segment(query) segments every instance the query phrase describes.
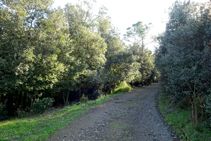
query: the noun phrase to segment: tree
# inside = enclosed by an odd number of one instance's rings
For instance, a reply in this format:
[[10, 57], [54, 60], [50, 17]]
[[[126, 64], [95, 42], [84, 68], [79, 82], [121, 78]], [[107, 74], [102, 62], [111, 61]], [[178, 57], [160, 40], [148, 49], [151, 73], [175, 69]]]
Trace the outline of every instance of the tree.
[[[207, 68], [211, 61], [206, 62], [205, 60], [209, 60], [206, 55], [206, 54], [210, 52], [210, 48], [208, 45], [210, 38], [210, 32], [209, 28], [211, 24], [210, 20], [211, 17], [207, 8], [208, 4], [203, 4], [201, 5], [193, 3], [187, 2], [182, 3], [178, 1], [176, 1], [171, 10], [169, 14], [170, 18], [168, 24], [167, 22], [166, 30], [160, 38], [160, 46], [156, 53], [156, 63], [163, 76], [164, 84], [164, 90], [172, 96], [176, 102], [181, 101], [187, 100], [190, 104], [192, 109], [193, 124], [195, 127], [198, 126], [197, 118], [198, 114], [197, 104], [200, 103], [202, 108], [203, 106], [203, 101], [205, 96], [209, 94], [208, 89], [209, 91], [208, 83], [210, 83], [210, 72]], [[203, 116], [203, 107], [201, 112], [202, 118]], [[200, 10], [196, 9], [200, 6]]]
[[[68, 104], [69, 96], [71, 91], [78, 91], [79, 95], [86, 94], [88, 95], [88, 90], [91, 86], [95, 90], [97, 89], [92, 86], [99, 84], [101, 81], [101, 79], [96, 79], [96, 77], [100, 78], [99, 77], [98, 73], [104, 64], [106, 60], [104, 56], [106, 51], [106, 44], [101, 37], [99, 33], [95, 32], [94, 28], [97, 26], [97, 18], [93, 17], [90, 10], [90, 6], [88, 2], [86, 2], [81, 5], [77, 4], [75, 5], [67, 4], [64, 10], [65, 11], [66, 23], [68, 23], [68, 28], [67, 33], [69, 34], [69, 38], [71, 42], [69, 44], [69, 50], [67, 47], [66, 55], [69, 59], [64, 62], [66, 67], [66, 71], [63, 75], [61, 83], [63, 91], [63, 98], [66, 104]], [[82, 9], [82, 7], [88, 7], [88, 10]], [[94, 80], [98, 80], [95, 83]], [[93, 93], [93, 91], [90, 92]]]
[[[134, 69], [135, 67], [137, 71], [134, 71], [135, 76], [133, 80], [132, 81], [133, 84], [137, 83], [137, 85], [140, 83], [144, 84], [145, 79], [149, 79], [147, 78], [151, 75], [151, 71], [154, 68], [152, 56], [150, 52], [146, 49], [144, 49], [144, 41], [146, 37], [148, 32], [149, 32], [151, 23], [147, 25], [139, 21], [135, 24], [132, 25], [132, 27], [127, 28], [127, 32], [124, 36], [124, 39], [132, 43], [131, 50], [132, 53], [136, 59], [136, 63], [134, 63]], [[153, 64], [148, 66], [147, 66], [147, 64]], [[143, 51], [147, 50], [146, 51], [146, 52]], [[151, 70], [149, 71], [148, 69], [149, 69]], [[148, 67], [150, 68], [146, 68]], [[148, 61], [150, 62], [147, 62]]]
[[64, 69], [63, 65], [57, 60], [58, 55], [59, 51], [59, 47], [61, 46], [63, 37], [60, 29], [63, 24], [59, 23], [54, 19], [60, 17], [59, 11], [52, 11], [48, 9], [51, 5], [53, 1], [49, 0], [44, 2], [39, 0], [33, 3], [29, 1], [21, 1], [17, 2], [8, 1], [4, 1], [1, 7], [1, 13], [5, 15], [1, 17], [1, 50], [3, 50], [0, 55], [1, 59], [1, 66], [5, 69], [1, 70], [2, 77], [1, 88], [1, 93], [5, 95], [7, 100], [5, 104], [8, 110], [12, 105], [14, 105], [9, 111], [10, 116], [14, 114], [18, 107], [19, 108], [23, 109], [31, 105], [33, 107], [36, 98], [40, 97], [45, 90], [53, 86], [58, 80], [58, 76]]
[[[68, 105], [70, 101], [76, 100], [78, 101], [82, 98], [82, 94], [90, 99], [96, 99], [102, 92], [109, 93], [115, 89], [118, 85], [124, 81], [129, 82], [133, 80], [142, 72], [143, 79], [149, 79], [152, 66], [152, 59], [151, 52], [146, 49], [144, 54], [142, 50], [142, 60], [139, 54], [131, 51], [127, 51], [124, 47], [124, 43], [120, 41], [118, 30], [111, 26], [110, 18], [107, 14], [105, 7], [101, 7], [98, 14], [93, 14], [93, 6], [91, 2], [84, 0], [79, 4], [68, 4], [63, 8], [52, 8], [53, 0], [47, 0], [44, 1], [40, 0], [33, 1], [27, 0], [23, 1], [11, 0], [0, 2], [0, 86], [0, 114], [4, 117], [17, 115], [21, 111], [33, 113], [33, 111], [42, 112], [47, 109], [39, 106], [49, 107], [52, 103], [54, 98], [56, 103], [60, 105], [63, 101], [63, 105]], [[142, 27], [141, 23], [137, 23], [133, 28], [138, 28], [138, 35], [144, 39], [147, 26]], [[147, 66], [140, 69], [140, 64]], [[142, 33], [141, 28], [145, 29]]]
[[143, 56], [144, 46], [144, 41], [146, 37], [148, 32], [149, 32], [151, 23], [147, 25], [142, 23], [143, 22], [138, 21], [140, 22], [136, 22], [138, 23], [132, 25], [132, 27], [127, 28], [127, 32], [124, 36], [125, 40], [133, 43], [132, 51], [135, 46], [139, 46], [141, 43], [142, 50], [142, 54]]

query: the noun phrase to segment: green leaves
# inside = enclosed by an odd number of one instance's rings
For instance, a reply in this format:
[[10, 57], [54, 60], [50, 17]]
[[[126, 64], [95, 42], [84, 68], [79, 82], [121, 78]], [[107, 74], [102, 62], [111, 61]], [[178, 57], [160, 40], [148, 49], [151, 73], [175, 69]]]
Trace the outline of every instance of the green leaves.
[[[187, 2], [182, 3], [180, 2], [175, 2], [169, 14], [169, 20], [167, 24], [165, 33], [160, 37], [160, 46], [156, 53], [156, 64], [163, 75], [163, 79], [166, 92], [167, 90], [176, 100], [180, 100], [188, 96], [185, 93], [190, 89], [184, 84], [187, 79], [193, 88], [195, 84], [196, 91], [200, 89], [205, 83], [210, 82], [210, 78], [211, 74], [208, 70], [206, 66], [210, 64], [210, 58], [206, 55], [205, 50], [209, 54], [211, 48], [204, 44], [209, 42], [211, 35], [209, 30], [211, 23], [211, 16], [204, 11], [210, 11], [205, 6], [206, 4], [209, 8], [210, 3], [202, 4], [198, 4]], [[208, 94], [206, 86], [201, 94], [196, 95], [200, 98]], [[196, 7], [201, 7], [200, 10]], [[193, 93], [189, 91], [190, 95]], [[207, 60], [207, 63], [204, 61]]]
[[150, 27], [151, 23], [147, 25], [142, 23], [142, 21], [141, 23], [140, 21], [132, 25], [132, 27], [128, 27], [127, 30], [126, 34], [124, 34], [124, 38], [125, 40], [133, 43], [134, 44], [141, 44], [141, 41], [143, 41], [150, 29]]
[[[2, 75], [0, 80], [0, 88], [1, 94], [7, 94], [5, 103], [6, 107], [10, 105], [12, 101], [15, 105], [9, 114], [14, 114], [14, 111], [20, 106], [24, 108], [27, 106], [22, 103], [28, 103], [37, 96], [35, 95], [40, 92], [50, 88], [58, 81], [58, 77], [60, 73], [64, 71], [64, 67], [62, 63], [58, 62], [58, 57], [59, 49], [62, 44], [60, 38], [63, 38], [61, 34], [58, 34], [64, 24], [58, 23], [54, 17], [56, 14], [59, 18], [59, 10], [50, 12], [47, 8], [52, 1], [37, 1], [33, 4], [28, 1], [24, 3], [20, 2], [16, 3], [11, 3], [8, 1], [6, 1], [7, 8], [4, 8], [2, 4], [0, 7], [1, 13], [5, 13], [0, 22], [1, 27], [0, 36], [1, 36], [0, 57], [2, 61], [0, 62], [0, 66], [3, 66], [0, 71]], [[25, 99], [22, 99], [22, 93], [27, 93]], [[9, 11], [13, 8], [13, 12]]]
[[151, 27], [151, 23], [147, 25], [139, 21], [139, 22], [136, 23], [132, 25], [132, 27], [127, 28], [127, 32], [124, 36], [126, 41], [132, 43], [132, 45], [129, 45], [128, 51], [131, 52], [135, 60], [133, 63], [133, 70], [131, 74], [135, 75], [130, 79], [130, 80], [132, 84], [134, 84], [138, 85], [141, 83], [143, 84], [141, 85], [148, 83], [147, 81], [149, 81], [150, 84], [153, 79], [152, 75], [152, 71], [154, 68], [154, 59], [151, 53], [148, 49], [144, 49], [145, 47], [144, 41]]
[[[132, 52], [125, 49], [124, 44], [120, 40], [118, 30], [111, 26], [110, 18], [106, 14], [106, 8], [101, 8], [98, 14], [94, 15], [92, 9], [92, 4], [85, 0], [79, 4], [67, 4], [64, 9], [58, 8], [55, 9], [51, 8], [52, 0], [22, 1], [3, 1], [0, 5], [0, 35], [0, 101], [6, 110], [10, 109], [8, 115], [17, 115], [17, 109], [26, 111], [29, 110], [33, 103], [37, 98], [47, 98], [45, 97], [56, 98], [57, 103], [67, 103], [71, 100], [80, 100], [83, 93], [90, 99], [95, 99], [99, 95], [103, 93], [108, 93], [122, 82], [125, 81], [129, 82], [137, 78], [143, 79], [148, 79], [153, 68], [153, 59], [150, 52], [146, 49], [144, 54], [137, 48]], [[138, 21], [128, 32], [128, 37], [138, 36], [142, 41], [148, 31], [150, 25], [144, 25]], [[143, 58], [140, 58], [140, 53], [142, 53]], [[142, 64], [142, 70], [139, 69]]]

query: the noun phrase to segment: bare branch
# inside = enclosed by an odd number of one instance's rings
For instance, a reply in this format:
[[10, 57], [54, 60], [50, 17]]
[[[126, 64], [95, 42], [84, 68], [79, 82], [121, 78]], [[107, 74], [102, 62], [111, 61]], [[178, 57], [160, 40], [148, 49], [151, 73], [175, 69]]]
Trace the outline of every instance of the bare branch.
[[186, 83], [188, 86], [191, 92], [194, 92], [191, 87], [189, 83], [188, 84], [188, 80], [185, 79]]

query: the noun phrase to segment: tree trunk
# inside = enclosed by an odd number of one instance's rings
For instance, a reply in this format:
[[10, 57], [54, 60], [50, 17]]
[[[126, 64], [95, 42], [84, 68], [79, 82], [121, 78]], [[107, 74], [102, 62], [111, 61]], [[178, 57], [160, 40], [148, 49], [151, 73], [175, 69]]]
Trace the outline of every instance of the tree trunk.
[[195, 115], [195, 124], [196, 128], [198, 126], [198, 122], [197, 119], [198, 121], [197, 114], [197, 103], [196, 90], [196, 83], [194, 83], [194, 94], [193, 92], [194, 96], [194, 101]]
[[144, 40], [143, 42], [144, 38], [142, 36], [142, 57], [143, 57], [144, 45]]
[[191, 104], [191, 108], [192, 112], [191, 116], [192, 114], [192, 125], [194, 128], [194, 106], [192, 102]]
[[70, 90], [68, 89], [65, 93], [65, 90], [63, 90], [63, 101], [65, 106], [69, 105], [69, 100], [68, 102], [69, 98]]

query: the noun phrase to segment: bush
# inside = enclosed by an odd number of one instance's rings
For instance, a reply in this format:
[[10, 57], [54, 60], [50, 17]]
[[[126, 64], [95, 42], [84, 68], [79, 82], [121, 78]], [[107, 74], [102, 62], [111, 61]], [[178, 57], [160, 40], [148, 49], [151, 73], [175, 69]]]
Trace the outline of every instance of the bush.
[[84, 93], [81, 98], [81, 102], [84, 103], [88, 101], [88, 95], [87, 97]]
[[54, 100], [55, 99], [47, 97], [40, 100], [39, 98], [34, 105], [33, 110], [33, 112], [37, 113], [41, 113], [40, 114], [44, 112], [46, 110], [52, 107]]
[[[158, 68], [162, 75], [162, 82], [163, 90], [171, 96], [175, 103], [183, 103], [186, 99], [190, 105], [192, 111], [191, 114], [193, 121], [193, 125], [197, 128], [200, 120], [204, 120], [203, 112], [204, 102], [204, 97], [211, 93], [208, 92], [209, 86], [207, 85], [211, 83], [211, 75], [210, 71], [211, 61], [210, 57], [211, 55], [210, 41], [211, 35], [211, 21], [210, 8], [211, 2], [198, 4], [188, 1], [186, 2], [176, 1], [170, 9], [169, 16], [169, 20], [166, 26], [166, 31], [158, 38], [160, 47], [155, 52], [155, 61]], [[207, 113], [210, 118], [211, 103], [208, 97], [207, 102]], [[194, 12], [191, 10], [195, 9]]]
[[209, 125], [211, 128], [211, 94], [208, 96], [207, 97], [205, 101], [205, 110], [207, 117], [208, 115], [209, 121]]
[[8, 111], [6, 110], [5, 109], [3, 105], [0, 105], [0, 121], [3, 120], [7, 119], [9, 117], [7, 115]]
[[123, 93], [131, 91], [132, 88], [131, 88], [125, 81], [121, 83], [114, 91], [114, 93]]
[[102, 90], [98, 90], [100, 89], [96, 90], [93, 94], [89, 95], [88, 99], [91, 100], [95, 100], [96, 99], [103, 93]]
[[17, 112], [18, 118], [22, 118], [27, 116], [27, 112], [23, 110], [18, 109]]
[[126, 87], [122, 87], [116, 90], [115, 89], [115, 93], [122, 92], [122, 93], [129, 92], [131, 89], [131, 87], [127, 86]]

